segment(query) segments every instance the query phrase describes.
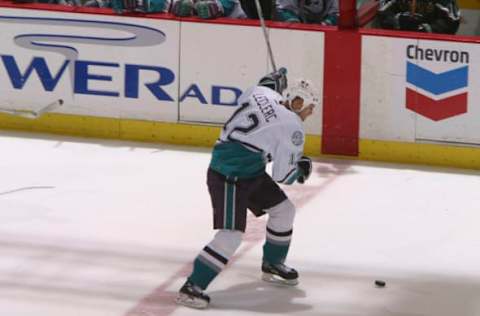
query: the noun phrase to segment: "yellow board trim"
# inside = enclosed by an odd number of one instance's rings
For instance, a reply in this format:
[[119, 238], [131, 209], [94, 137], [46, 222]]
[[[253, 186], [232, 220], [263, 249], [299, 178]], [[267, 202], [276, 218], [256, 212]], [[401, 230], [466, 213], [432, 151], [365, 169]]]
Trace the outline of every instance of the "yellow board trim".
[[480, 169], [480, 147], [466, 147], [440, 144], [420, 143], [412, 143], [388, 141], [368, 140], [360, 140], [359, 147], [359, 159], [389, 162], [451, 167], [473, 169]]
[[[161, 143], [207, 147], [212, 147], [220, 134], [220, 127], [216, 126], [160, 122], [137, 120], [94, 117], [58, 114], [53, 113], [49, 114], [45, 114], [36, 119], [28, 119], [0, 113], [0, 128], [5, 129], [47, 133], [76, 136], [139, 141], [146, 142], [157, 142]], [[321, 151], [321, 136], [307, 135], [304, 153], [311, 156], [319, 156]]]
[[462, 9], [480, 9], [480, 0], [458, 0], [457, 5]]
[[[220, 133], [220, 127], [216, 126], [134, 120], [58, 114], [53, 113], [44, 115], [37, 119], [28, 119], [0, 113], [0, 128], [5, 129], [66, 135], [147, 142], [206, 147], [212, 147]], [[368, 140], [362, 139], [359, 143], [359, 157], [341, 156], [333, 156], [340, 158], [370, 160], [377, 161], [463, 168], [472, 169], [480, 169], [480, 147], [467, 147], [439, 144], [398, 142], [390, 141]], [[321, 156], [321, 137], [314, 135], [306, 135], [305, 154], [309, 156]]]

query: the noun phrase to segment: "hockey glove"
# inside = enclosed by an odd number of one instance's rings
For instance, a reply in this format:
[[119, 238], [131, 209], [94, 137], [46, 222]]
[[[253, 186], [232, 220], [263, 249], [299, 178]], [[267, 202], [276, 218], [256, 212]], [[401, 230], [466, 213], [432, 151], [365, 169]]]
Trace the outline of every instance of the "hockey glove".
[[302, 184], [308, 179], [312, 171], [312, 162], [310, 158], [306, 156], [302, 156], [297, 163], [297, 167], [300, 174], [297, 179], [297, 183], [298, 182]]
[[194, 5], [193, 0], [175, 0], [172, 7], [171, 12], [173, 14], [176, 16], [181, 17], [187, 17], [193, 15], [194, 7]]
[[195, 3], [195, 9], [197, 13], [198, 17], [202, 18], [203, 19], [211, 19], [223, 16], [224, 14], [224, 9], [220, 1], [216, 0], [201, 0]]

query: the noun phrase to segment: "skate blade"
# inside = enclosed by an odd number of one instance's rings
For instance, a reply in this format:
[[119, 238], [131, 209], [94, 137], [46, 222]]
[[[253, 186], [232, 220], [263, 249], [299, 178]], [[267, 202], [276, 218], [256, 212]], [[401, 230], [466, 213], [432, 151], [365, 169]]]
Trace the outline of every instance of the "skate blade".
[[175, 301], [177, 304], [186, 306], [191, 308], [200, 309], [204, 309], [208, 307], [208, 302], [205, 301], [197, 298], [193, 298], [185, 294], [181, 293], [176, 297]]
[[273, 284], [281, 285], [294, 286], [298, 285], [298, 279], [294, 279], [290, 280], [284, 279], [276, 275], [269, 273], [263, 273], [262, 278], [262, 280]]

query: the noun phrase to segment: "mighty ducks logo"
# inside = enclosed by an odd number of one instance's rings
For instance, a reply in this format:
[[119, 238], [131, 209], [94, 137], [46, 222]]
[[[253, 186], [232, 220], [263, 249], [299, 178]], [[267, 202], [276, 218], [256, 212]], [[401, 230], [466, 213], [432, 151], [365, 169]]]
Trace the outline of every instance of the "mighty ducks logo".
[[[406, 83], [406, 107], [415, 112], [434, 121], [438, 121], [466, 113], [468, 101], [468, 85], [469, 53], [464, 51], [434, 49], [428, 48], [421, 48], [415, 45], [408, 45], [406, 51], [407, 58]], [[417, 65], [417, 61], [422, 61], [421, 64], [426, 66], [424, 67]]]
[[303, 143], [304, 142], [303, 137], [303, 133], [300, 131], [295, 131], [292, 135], [292, 143], [296, 146], [301, 146]]

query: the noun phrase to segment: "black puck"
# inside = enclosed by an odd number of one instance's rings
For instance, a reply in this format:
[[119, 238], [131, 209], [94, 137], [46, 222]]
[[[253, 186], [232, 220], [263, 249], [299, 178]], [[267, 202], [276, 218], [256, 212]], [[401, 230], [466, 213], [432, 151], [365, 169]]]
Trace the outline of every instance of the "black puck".
[[386, 286], [386, 282], [382, 280], [375, 280], [375, 286], [380, 287], [384, 287]]

